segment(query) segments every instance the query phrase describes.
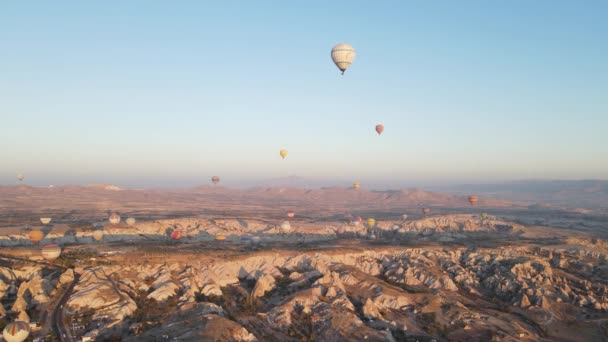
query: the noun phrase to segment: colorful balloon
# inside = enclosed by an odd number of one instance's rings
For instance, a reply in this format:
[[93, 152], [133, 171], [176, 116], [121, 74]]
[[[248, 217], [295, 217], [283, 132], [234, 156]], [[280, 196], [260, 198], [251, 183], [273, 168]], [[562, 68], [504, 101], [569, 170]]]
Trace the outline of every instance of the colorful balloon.
[[42, 257], [46, 260], [51, 262], [57, 259], [61, 254], [61, 248], [56, 244], [48, 244], [44, 246], [43, 247], [41, 251]]
[[485, 220], [488, 216], [488, 214], [486, 213], [481, 213], [481, 218]]
[[376, 221], [375, 219], [370, 217], [370, 218], [367, 219], [367, 224], [370, 228], [375, 226], [376, 225]]
[[478, 200], [477, 196], [473, 195], [472, 195], [468, 197], [468, 201], [469, 201], [471, 205], [477, 205], [475, 204], [479, 201]]
[[212, 180], [213, 184], [216, 185], [220, 182], [220, 177], [218, 176], [213, 176], [211, 180]]
[[362, 217], [360, 216], [355, 216], [354, 220], [354, 224], [357, 225], [359, 225], [362, 221]]
[[174, 230], [171, 234], [171, 238], [174, 240], [179, 240], [182, 236], [182, 234], [180, 230]]
[[114, 213], [109, 216], [109, 222], [113, 225], [115, 225], [119, 223], [121, 219], [121, 218], [118, 214]]
[[359, 182], [355, 182], [353, 185], [354, 190], [355, 189], [359, 189], [360, 187], [360, 186]]
[[293, 218], [295, 216], [295, 212], [291, 210], [290, 209], [287, 213], [287, 215], [289, 218]]
[[25, 341], [28, 337], [30, 333], [30, 327], [29, 323], [21, 321], [15, 321], [6, 325], [3, 331], [3, 337], [5, 341], [10, 342], [21, 342]]
[[216, 235], [215, 238], [216, 241], [224, 241], [226, 240], [226, 236], [224, 235]]
[[284, 160], [286, 156], [287, 156], [288, 152], [288, 151], [284, 149], [283, 149], [281, 150], [280, 151], [280, 155]]
[[378, 135], [382, 134], [383, 130], [384, 130], [384, 126], [381, 124], [379, 124], [375, 126], [375, 129], [378, 134]]
[[41, 217], [40, 219], [41, 223], [45, 225], [49, 224], [52, 220], [52, 218], [48, 217]]
[[333, 47], [331, 53], [331, 57], [336, 66], [340, 69], [343, 75], [344, 73], [353, 62], [356, 56], [355, 51], [351, 45], [342, 43], [343, 44], [338, 44]]

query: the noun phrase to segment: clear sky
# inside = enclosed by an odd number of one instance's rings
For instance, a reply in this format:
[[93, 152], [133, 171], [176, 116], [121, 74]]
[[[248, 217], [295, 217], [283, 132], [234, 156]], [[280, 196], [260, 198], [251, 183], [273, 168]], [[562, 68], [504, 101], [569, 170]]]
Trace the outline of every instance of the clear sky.
[[[28, 184], [111, 183], [126, 186], [189, 186], [208, 182], [211, 175], [221, 175], [225, 186], [248, 180], [275, 178], [296, 175], [303, 178], [394, 182], [485, 181], [536, 178], [608, 178], [608, 1], [445, 1], [129, 1], [93, 2], [89, 1], [3, 2], [0, 6], [0, 184], [16, 184], [16, 172], [24, 172]], [[351, 43], [358, 53], [355, 62], [343, 77], [330, 59], [331, 46], [341, 42]], [[377, 122], [386, 125], [381, 137], [373, 131]], [[290, 150], [285, 161], [278, 156], [281, 148]]]

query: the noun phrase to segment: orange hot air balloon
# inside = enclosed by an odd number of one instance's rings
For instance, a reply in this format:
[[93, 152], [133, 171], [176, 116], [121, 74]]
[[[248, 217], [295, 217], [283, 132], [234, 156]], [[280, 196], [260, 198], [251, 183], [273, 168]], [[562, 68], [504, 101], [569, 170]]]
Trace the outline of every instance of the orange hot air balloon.
[[359, 182], [355, 182], [353, 185], [354, 190], [355, 189], [359, 189], [360, 188], [360, 184]]
[[478, 200], [477, 196], [473, 195], [472, 195], [468, 197], [468, 201], [469, 201], [471, 205], [476, 205], [478, 201]]
[[213, 184], [216, 185], [220, 182], [220, 177], [218, 176], [213, 176], [212, 179]]
[[288, 152], [288, 151], [284, 149], [283, 149], [281, 150], [280, 151], [280, 155], [284, 160], [286, 156], [287, 156]]
[[430, 209], [428, 208], [423, 208], [422, 211], [424, 215], [428, 215], [426, 214], [430, 213]]
[[375, 126], [375, 129], [376, 131], [379, 135], [382, 134], [383, 130], [384, 130], [384, 126], [381, 124], [379, 124]]
[[215, 238], [216, 241], [224, 241], [226, 240], [226, 236], [224, 235], [216, 235]]
[[174, 240], [178, 240], [180, 239], [182, 235], [181, 231], [177, 230], [174, 230], [171, 235], [171, 238]]
[[32, 230], [28, 235], [28, 236], [32, 243], [37, 244], [43, 239], [44, 235], [44, 233], [40, 230]]

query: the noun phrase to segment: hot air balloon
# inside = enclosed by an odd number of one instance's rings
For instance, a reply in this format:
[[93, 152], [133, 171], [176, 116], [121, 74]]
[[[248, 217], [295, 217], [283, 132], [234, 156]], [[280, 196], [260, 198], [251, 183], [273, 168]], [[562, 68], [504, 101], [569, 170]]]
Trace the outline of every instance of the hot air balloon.
[[174, 240], [179, 240], [181, 238], [182, 234], [180, 230], [174, 230], [171, 234], [171, 238]]
[[375, 219], [370, 217], [370, 218], [367, 219], [367, 224], [370, 228], [375, 226], [376, 222], [376, 220]]
[[357, 225], [359, 225], [362, 221], [362, 220], [361, 216], [355, 216], [354, 220], [354, 224]]
[[8, 342], [21, 342], [25, 341], [28, 337], [30, 333], [30, 327], [29, 323], [21, 321], [15, 321], [6, 325], [3, 331], [3, 338]]
[[480, 214], [481, 218], [485, 220], [488, 216], [488, 214], [484, 212], [485, 213], [482, 213]]
[[56, 244], [48, 244], [44, 246], [43, 247], [41, 251], [42, 257], [46, 260], [51, 262], [57, 259], [61, 254], [61, 248]]
[[286, 156], [287, 156], [288, 152], [288, 151], [284, 149], [283, 149], [281, 150], [280, 151], [280, 155], [284, 160]]
[[212, 180], [213, 184], [216, 185], [220, 182], [220, 177], [218, 176], [213, 176], [211, 180]]
[[428, 208], [423, 208], [422, 211], [424, 215], [428, 215], [426, 214], [430, 213], [430, 209]]
[[36, 229], [38, 230], [34, 230], [29, 233], [28, 236], [32, 243], [37, 244], [43, 239], [44, 235], [44, 233], [40, 230]]
[[216, 241], [224, 241], [226, 240], [226, 236], [224, 235], [216, 235], [215, 238]]
[[21, 183], [24, 179], [24, 175], [20, 173], [18, 175], [17, 173], [17, 178]]
[[119, 223], [121, 219], [121, 218], [118, 214], [114, 213], [109, 216], [109, 222], [113, 225], [115, 225]]
[[290, 221], [285, 221], [281, 223], [280, 227], [282, 232], [286, 233], [290, 231], [291, 231]]
[[381, 124], [379, 124], [375, 126], [375, 129], [378, 134], [378, 135], [382, 134], [383, 130], [384, 130], [384, 126]]
[[258, 236], [253, 236], [251, 239], [252, 243], [256, 245], [257, 245], [261, 242], [261, 238]]
[[131, 226], [135, 224], [136, 223], [136, 219], [131, 217], [128, 217], [126, 221], [127, 225]]
[[354, 190], [355, 189], [359, 189], [360, 187], [360, 186], [359, 182], [355, 182], [353, 185]]
[[476, 205], [476, 204], [478, 200], [477, 196], [473, 195], [472, 195], [468, 197], [468, 199], [471, 205]]
[[342, 43], [344, 44], [338, 44], [334, 46], [331, 52], [331, 57], [336, 66], [342, 71], [342, 75], [353, 62], [356, 56], [355, 51], [351, 45]]
[[93, 236], [94, 240], [98, 241], [102, 240], [104, 235], [104, 231], [102, 230], [96, 230], [93, 232]]
[[50, 223], [52, 219], [53, 218], [47, 217], [41, 217], [40, 220], [42, 224], [46, 225]]
[[287, 212], [287, 216], [291, 218], [293, 218], [295, 216], [295, 212], [291, 210], [290, 210]]

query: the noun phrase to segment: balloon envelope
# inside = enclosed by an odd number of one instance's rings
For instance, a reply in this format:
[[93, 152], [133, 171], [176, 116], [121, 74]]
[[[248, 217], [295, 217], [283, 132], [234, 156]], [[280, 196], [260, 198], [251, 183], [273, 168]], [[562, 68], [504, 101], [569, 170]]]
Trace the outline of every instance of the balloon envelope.
[[336, 66], [341, 70], [343, 74], [353, 62], [356, 56], [356, 52], [352, 46], [348, 44], [342, 43], [343, 44], [338, 44], [333, 47], [331, 53], [331, 57]]
[[182, 235], [181, 231], [177, 230], [174, 230], [171, 234], [171, 238], [174, 240], [178, 240], [180, 239]]
[[109, 222], [114, 225], [119, 223], [121, 219], [121, 217], [117, 214], [113, 213], [115, 214], [110, 215], [109, 218]]
[[129, 217], [128, 219], [127, 217], [126, 223], [130, 226], [134, 225], [136, 223], [136, 219], [131, 217]]
[[362, 221], [362, 220], [361, 216], [355, 216], [354, 221], [355, 225], [357, 225], [361, 223]]
[[355, 182], [353, 185], [354, 190], [355, 189], [359, 189], [360, 187], [360, 186], [359, 182]]
[[283, 159], [287, 156], [288, 152], [287, 150], [283, 149], [281, 150], [280, 151], [280, 155]]
[[19, 181], [23, 181], [24, 180], [24, 176], [23, 174], [19, 174], [18, 173], [17, 178]]
[[102, 230], [96, 230], [93, 232], [93, 236], [94, 240], [99, 241], [103, 238], [104, 234], [104, 231]]
[[293, 218], [295, 216], [295, 212], [291, 210], [287, 212], [287, 216], [291, 218]]
[[215, 238], [216, 241], [222, 241], [226, 240], [226, 236], [224, 235], [216, 235]]
[[373, 218], [368, 218], [367, 223], [369, 227], [374, 227], [376, 223], [376, 220]]
[[291, 228], [289, 221], [285, 221], [281, 223], [280, 227], [283, 232], [288, 232], [292, 229]]
[[214, 176], [212, 177], [212, 181], [214, 184], [218, 184], [220, 181], [220, 180], [219, 176]]
[[41, 217], [40, 220], [42, 224], [46, 224], [45, 225], [50, 223], [52, 219], [53, 218], [47, 217]]
[[383, 131], [384, 130], [384, 126], [381, 124], [379, 124], [375, 126], [375, 128], [376, 132], [380, 135]]
[[477, 196], [473, 195], [472, 195], [468, 197], [468, 199], [471, 205], [475, 205], [478, 201], [478, 200]]
[[402, 220], [404, 221], [407, 220], [408, 215], [407, 214], [403, 214], [402, 216]]
[[58, 245], [54, 244], [48, 244], [44, 246], [43, 247], [41, 252], [42, 256], [45, 260], [52, 261], [56, 260], [61, 254], [61, 249]]
[[486, 219], [488, 215], [487, 213], [483, 213], [480, 215], [482, 219]]
[[30, 333], [30, 327], [29, 323], [21, 321], [15, 321], [6, 325], [3, 331], [3, 338], [8, 342], [21, 342], [26, 340]]
[[44, 233], [40, 230], [36, 229], [38, 230], [34, 230], [29, 233], [28, 236], [31, 241], [31, 242], [36, 244], [40, 242], [43, 238], [44, 237]]

